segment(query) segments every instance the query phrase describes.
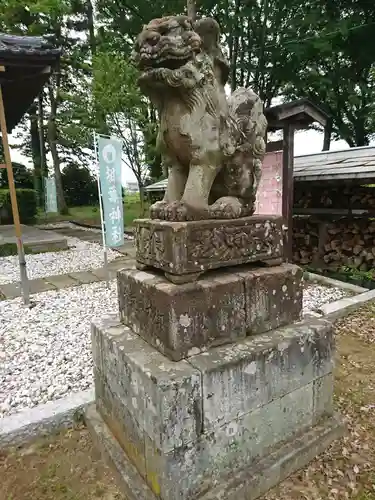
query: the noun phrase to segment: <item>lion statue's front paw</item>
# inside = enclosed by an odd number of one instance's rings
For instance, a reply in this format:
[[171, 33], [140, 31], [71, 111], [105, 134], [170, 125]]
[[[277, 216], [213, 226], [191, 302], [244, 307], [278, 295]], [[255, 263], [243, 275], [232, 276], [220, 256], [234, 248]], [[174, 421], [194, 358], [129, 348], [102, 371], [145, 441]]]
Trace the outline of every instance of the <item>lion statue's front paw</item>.
[[164, 220], [165, 218], [165, 213], [169, 205], [166, 201], [162, 200], [155, 203], [150, 207], [150, 215], [151, 219], [159, 219]]
[[210, 218], [217, 219], [235, 219], [241, 217], [243, 214], [243, 204], [238, 198], [234, 197], [222, 197], [210, 206], [209, 210]]

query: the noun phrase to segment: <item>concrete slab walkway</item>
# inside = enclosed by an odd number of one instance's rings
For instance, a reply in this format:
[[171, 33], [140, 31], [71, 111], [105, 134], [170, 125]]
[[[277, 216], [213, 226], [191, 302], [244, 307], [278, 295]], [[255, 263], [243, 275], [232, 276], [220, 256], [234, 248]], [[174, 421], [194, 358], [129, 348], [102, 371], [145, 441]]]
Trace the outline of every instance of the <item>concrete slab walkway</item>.
[[[59, 275], [46, 277], [32, 280], [29, 280], [31, 294], [35, 294], [41, 292], [53, 290], [58, 290], [70, 287], [97, 282], [105, 281], [106, 277], [106, 273], [104, 268], [98, 268], [87, 271], [82, 271]], [[109, 274], [109, 279], [115, 279], [117, 271], [123, 269], [130, 269], [135, 267], [135, 260], [129, 257], [119, 257], [108, 264]], [[19, 282], [0, 285], [0, 300], [12, 299], [22, 296], [21, 286]]]
[[[24, 246], [26, 245], [35, 252], [52, 251], [57, 251], [64, 250], [68, 248], [66, 236], [53, 230], [42, 230], [37, 228], [37, 227], [25, 225], [21, 225]], [[0, 225], [0, 244], [16, 243], [16, 239], [14, 225]]]
[[[102, 235], [100, 231], [90, 231], [82, 229], [77, 226], [77, 228], [68, 227], [54, 228], [53, 231], [65, 237], [69, 237], [76, 238], [81, 240], [99, 244], [102, 245]], [[134, 240], [125, 240], [124, 244], [117, 248], [112, 249], [126, 256], [135, 256], [135, 251]], [[45, 231], [45, 228], [40, 230]]]

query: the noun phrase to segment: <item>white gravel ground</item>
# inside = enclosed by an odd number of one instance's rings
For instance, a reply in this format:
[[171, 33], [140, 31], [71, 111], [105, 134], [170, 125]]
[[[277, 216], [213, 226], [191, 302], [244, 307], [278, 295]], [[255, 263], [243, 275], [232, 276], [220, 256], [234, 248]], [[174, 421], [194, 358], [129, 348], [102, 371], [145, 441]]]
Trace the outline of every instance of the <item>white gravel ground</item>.
[[[32, 296], [37, 306], [32, 309], [21, 308], [21, 299], [0, 301], [0, 418], [17, 412], [26, 407], [32, 407], [45, 402], [61, 398], [69, 393], [89, 388], [93, 382], [91, 353], [90, 324], [96, 319], [118, 312], [116, 281], [112, 280], [108, 291], [103, 283], [90, 284], [58, 291], [45, 292]], [[345, 291], [313, 284], [307, 284], [304, 294], [304, 311], [318, 307], [327, 302], [331, 302], [346, 295]]]
[[[67, 238], [69, 250], [26, 255], [27, 270], [29, 279], [33, 279], [79, 271], [83, 271], [103, 267], [103, 252], [102, 248], [99, 244], [88, 242], [75, 238]], [[20, 281], [19, 271], [18, 256], [0, 257], [0, 285]], [[108, 249], [108, 260], [110, 261], [119, 256], [118, 252]]]
[[353, 294], [347, 290], [332, 287], [328, 287], [320, 284], [306, 282], [303, 294], [303, 312], [320, 308], [324, 304], [330, 303]]
[[114, 279], [110, 285], [110, 289], [106, 289], [105, 283], [98, 283], [65, 289], [60, 291], [44, 292], [33, 296], [36, 306], [31, 309], [22, 308], [20, 299], [0, 301], [0, 417], [14, 413], [25, 407], [32, 407], [61, 397], [70, 392], [83, 390], [88, 388], [93, 384], [91, 353], [90, 326], [93, 321], [108, 314], [113, 314], [118, 310], [116, 284]]

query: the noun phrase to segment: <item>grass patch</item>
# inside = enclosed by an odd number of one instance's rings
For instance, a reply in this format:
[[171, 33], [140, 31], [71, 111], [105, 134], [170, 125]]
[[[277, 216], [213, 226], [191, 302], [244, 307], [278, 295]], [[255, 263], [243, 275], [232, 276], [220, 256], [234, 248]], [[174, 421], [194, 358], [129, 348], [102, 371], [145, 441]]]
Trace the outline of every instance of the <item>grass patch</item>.
[[[53, 214], [42, 212], [38, 212], [37, 224], [41, 224], [62, 222], [72, 220], [81, 223], [91, 225], [101, 225], [99, 206], [83, 206], [81, 207], [70, 207], [68, 213], [63, 215], [57, 214]], [[143, 216], [147, 213], [149, 206], [147, 202], [144, 205], [144, 215], [142, 212], [139, 194], [130, 194], [125, 196], [124, 201], [124, 224], [125, 228], [134, 226], [133, 225], [134, 220]]]
[[40, 500], [123, 500], [124, 498], [118, 490], [111, 473], [93, 446], [89, 433], [82, 425], [77, 425], [77, 427], [57, 435], [39, 439], [20, 449], [15, 448], [6, 453], [0, 454], [0, 498], [6, 500], [29, 500], [33, 498]]
[[[5, 243], [0, 245], [0, 257], [4, 257], [13, 256], [18, 254], [17, 245], [16, 243]], [[25, 254], [32, 254], [34, 253], [32, 249], [26, 245], [24, 245], [24, 250]]]

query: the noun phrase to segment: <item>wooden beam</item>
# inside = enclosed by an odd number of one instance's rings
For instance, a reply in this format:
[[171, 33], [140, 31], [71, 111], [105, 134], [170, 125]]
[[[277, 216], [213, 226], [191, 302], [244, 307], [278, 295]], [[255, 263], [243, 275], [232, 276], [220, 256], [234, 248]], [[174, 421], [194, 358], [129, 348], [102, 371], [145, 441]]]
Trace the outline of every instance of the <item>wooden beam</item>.
[[294, 126], [291, 124], [286, 124], [283, 133], [283, 166], [282, 189], [282, 213], [286, 227], [286, 231], [284, 241], [284, 257], [287, 262], [292, 262], [293, 254], [292, 250], [293, 234], [293, 208], [294, 180], [293, 176], [294, 166]]
[[277, 141], [271, 141], [266, 144], [266, 153], [279, 151], [283, 150], [283, 140], [279, 140]]

